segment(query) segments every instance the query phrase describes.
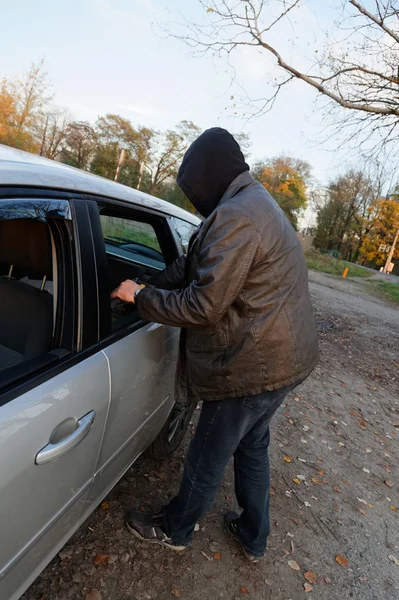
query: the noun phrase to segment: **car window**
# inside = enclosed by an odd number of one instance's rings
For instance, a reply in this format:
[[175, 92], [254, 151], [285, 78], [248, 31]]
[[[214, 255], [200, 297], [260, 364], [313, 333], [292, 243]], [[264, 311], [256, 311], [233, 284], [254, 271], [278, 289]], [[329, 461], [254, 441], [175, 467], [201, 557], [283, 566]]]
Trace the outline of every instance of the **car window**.
[[58, 236], [63, 227], [56, 225], [50, 214], [62, 219], [66, 217], [58, 210], [62, 203], [41, 200], [29, 201], [20, 200], [12, 201], [5, 200], [0, 202], [0, 385], [16, 380], [32, 370], [34, 365], [40, 368], [51, 358], [50, 353], [60, 349], [61, 323], [65, 318], [63, 299], [57, 292], [63, 275], [56, 265], [61, 263], [61, 253], [59, 256]]
[[[124, 212], [123, 216], [116, 215], [113, 208], [107, 207], [100, 213], [100, 217], [107, 259], [108, 292], [110, 293], [120, 285], [125, 279], [135, 279], [144, 285], [148, 285], [157, 274], [165, 268], [166, 264], [165, 258], [161, 248], [160, 237], [164, 219], [158, 219], [151, 215], [148, 215], [144, 212], [136, 219], [137, 210], [130, 219], [129, 213]], [[119, 304], [111, 302], [111, 331], [115, 332], [140, 320], [135, 306], [129, 303]]]
[[171, 219], [174, 226], [176, 232], [180, 240], [184, 253], [187, 253], [188, 249], [189, 242], [191, 237], [197, 229], [199, 227], [175, 217]]
[[107, 254], [118, 256], [122, 259], [131, 260], [139, 264], [157, 269], [161, 269], [165, 268], [165, 263], [155, 230], [149, 223], [142, 222], [120, 217], [101, 214], [100, 216], [101, 222]]

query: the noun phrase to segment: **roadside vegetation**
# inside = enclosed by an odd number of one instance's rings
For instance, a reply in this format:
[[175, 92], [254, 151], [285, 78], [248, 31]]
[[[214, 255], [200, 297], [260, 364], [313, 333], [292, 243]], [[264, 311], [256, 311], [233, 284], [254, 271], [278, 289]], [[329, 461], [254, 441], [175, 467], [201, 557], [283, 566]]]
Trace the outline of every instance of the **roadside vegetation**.
[[328, 254], [324, 254], [315, 249], [311, 249], [306, 252], [306, 260], [308, 268], [314, 270], [333, 275], [342, 276], [345, 268], [349, 269], [347, 277], [356, 277], [367, 278], [373, 275], [372, 271], [369, 270], [362, 267], [346, 261], [340, 260]]
[[395, 303], [399, 304], [399, 283], [389, 282], [385, 282], [387, 283], [380, 283], [379, 285], [380, 291], [381, 289], [382, 294], [389, 298], [389, 299]]

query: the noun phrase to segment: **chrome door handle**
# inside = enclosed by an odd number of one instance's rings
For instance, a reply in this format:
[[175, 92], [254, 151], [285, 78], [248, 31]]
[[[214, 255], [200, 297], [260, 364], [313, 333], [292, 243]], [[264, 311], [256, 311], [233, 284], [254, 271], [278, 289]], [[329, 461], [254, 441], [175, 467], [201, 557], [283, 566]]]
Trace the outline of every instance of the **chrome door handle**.
[[55, 460], [66, 453], [75, 448], [78, 444], [82, 442], [89, 432], [94, 422], [96, 414], [95, 411], [91, 411], [84, 416], [78, 421], [76, 430], [70, 435], [58, 443], [50, 443], [48, 444], [38, 452], [35, 458], [35, 463], [38, 465], [43, 464]]

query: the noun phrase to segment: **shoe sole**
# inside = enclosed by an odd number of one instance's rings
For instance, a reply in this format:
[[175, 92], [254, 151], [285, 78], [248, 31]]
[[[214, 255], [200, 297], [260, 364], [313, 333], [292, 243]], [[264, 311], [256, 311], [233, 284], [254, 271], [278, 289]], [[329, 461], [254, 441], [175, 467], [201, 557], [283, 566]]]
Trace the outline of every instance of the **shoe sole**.
[[156, 539], [148, 539], [141, 536], [139, 532], [132, 527], [126, 521], [126, 526], [129, 532], [139, 540], [145, 543], [150, 543], [159, 545], [175, 552], [182, 552], [186, 550], [186, 546], [176, 546], [172, 544], [167, 544], [169, 543]]
[[230, 535], [240, 547], [246, 559], [252, 564], [258, 564], [263, 558], [264, 557], [256, 558], [254, 557], [248, 553], [237, 538], [230, 529], [230, 528], [226, 522], [225, 524], [227, 531]]

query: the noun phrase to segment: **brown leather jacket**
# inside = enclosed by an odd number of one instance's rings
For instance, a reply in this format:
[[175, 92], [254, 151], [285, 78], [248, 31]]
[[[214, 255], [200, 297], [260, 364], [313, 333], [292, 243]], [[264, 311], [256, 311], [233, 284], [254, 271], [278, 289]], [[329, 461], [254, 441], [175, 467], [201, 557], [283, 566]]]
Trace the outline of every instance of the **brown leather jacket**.
[[177, 401], [188, 399], [216, 400], [254, 395], [267, 390], [275, 390], [306, 379], [318, 361], [317, 331], [309, 293], [307, 269], [302, 249], [294, 229], [280, 208], [264, 187], [246, 170], [233, 181], [212, 213], [203, 223], [186, 257], [181, 257], [166, 269], [159, 283], [161, 287], [177, 290], [146, 288], [137, 297], [138, 311], [144, 319], [182, 328], [177, 379]]

